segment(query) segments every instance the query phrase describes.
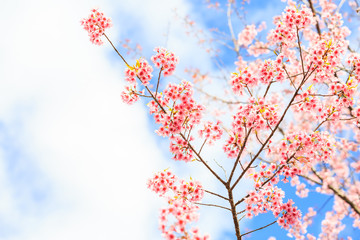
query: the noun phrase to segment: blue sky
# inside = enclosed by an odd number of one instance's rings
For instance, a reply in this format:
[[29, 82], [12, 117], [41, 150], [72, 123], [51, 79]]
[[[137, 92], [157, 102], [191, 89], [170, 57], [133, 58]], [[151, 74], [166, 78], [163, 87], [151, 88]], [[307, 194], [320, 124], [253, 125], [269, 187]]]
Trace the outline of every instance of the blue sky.
[[[5, 23], [2, 27], [3, 36], [0, 40], [0, 221], [0, 239], [8, 240], [105, 239], [161, 239], [157, 227], [157, 213], [163, 202], [146, 188], [146, 180], [155, 172], [170, 167], [183, 177], [197, 176], [216, 191], [215, 181], [208, 179], [204, 169], [176, 163], [169, 159], [167, 142], [152, 133], [156, 127], [148, 115], [144, 101], [130, 107], [121, 102], [120, 93], [123, 88], [123, 65], [107, 44], [100, 47], [91, 44], [80, 25], [80, 19], [87, 16], [91, 8], [98, 7], [113, 19], [114, 27], [107, 32], [114, 43], [127, 38], [143, 45], [145, 57], [149, 57], [153, 48], [165, 44], [180, 56], [179, 71], [189, 66], [195, 66], [207, 71], [218, 71], [204, 49], [198, 47], [196, 40], [186, 35], [180, 22], [174, 20], [172, 9], [176, 8], [180, 15], [193, 17], [200, 28], [205, 28], [216, 22], [216, 11], [209, 12], [201, 5], [202, 1], [166, 0], [101, 1], [91, 0], [70, 1], [26, 0], [4, 1], [0, 10], [0, 20]], [[199, 224], [202, 231], [212, 233], [212, 239], [234, 239], [231, 217], [216, 209], [202, 208]], [[249, 8], [248, 21], [270, 20], [275, 13], [280, 13], [284, 4], [279, 1], [258, 1]], [[286, 240], [286, 233], [277, 226], [253, 235], [254, 239], [266, 239], [270, 234]], [[235, 56], [223, 54], [227, 68], [232, 69], [231, 63]], [[268, 215], [260, 217], [264, 223], [272, 221], [272, 216]], [[309, 199], [321, 203], [326, 201], [327, 197]], [[243, 228], [252, 228], [259, 225], [249, 222]], [[213, 216], [221, 217], [222, 221], [215, 221]], [[297, 199], [299, 206], [308, 205]]]

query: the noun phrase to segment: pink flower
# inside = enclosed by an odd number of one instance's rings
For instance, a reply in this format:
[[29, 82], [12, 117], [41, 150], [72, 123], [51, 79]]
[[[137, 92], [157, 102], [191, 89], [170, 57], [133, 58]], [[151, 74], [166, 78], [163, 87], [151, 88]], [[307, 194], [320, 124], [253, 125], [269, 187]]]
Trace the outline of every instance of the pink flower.
[[112, 26], [111, 19], [104, 16], [104, 14], [96, 9], [91, 9], [91, 13], [88, 17], [81, 20], [81, 24], [88, 33], [91, 42], [97, 45], [103, 45], [103, 41], [99, 38], [104, 34], [106, 28], [110, 28]]
[[174, 53], [167, 50], [167, 49], [160, 47], [158, 47], [153, 50], [158, 53], [157, 54], [151, 57], [152, 62], [154, 63], [156, 67], [161, 68], [164, 76], [168, 76], [172, 75], [175, 70], [176, 66], [177, 65], [179, 61], [178, 57], [176, 57]]

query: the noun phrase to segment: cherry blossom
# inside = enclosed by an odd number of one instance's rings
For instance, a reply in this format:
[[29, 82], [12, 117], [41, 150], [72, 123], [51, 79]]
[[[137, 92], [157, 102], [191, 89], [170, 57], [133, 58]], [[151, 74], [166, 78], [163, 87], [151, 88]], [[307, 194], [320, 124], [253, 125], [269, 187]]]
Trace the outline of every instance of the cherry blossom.
[[104, 16], [104, 14], [96, 9], [91, 9], [91, 13], [88, 17], [81, 20], [81, 24], [88, 33], [91, 42], [97, 45], [101, 45], [104, 43], [103, 42], [100, 37], [104, 34], [106, 28], [110, 28], [112, 25], [111, 19]]
[[[165, 239], [207, 240], [211, 237], [202, 234], [194, 224], [199, 218], [199, 206], [220, 208], [229, 212], [232, 216], [236, 238], [240, 240], [247, 235], [276, 224], [287, 231], [289, 236], [299, 240], [334, 239], [347, 233], [348, 223], [354, 228], [360, 229], [360, 183], [359, 179], [360, 165], [358, 154], [360, 147], [360, 95], [358, 89], [360, 78], [360, 55], [353, 50], [348, 37], [351, 32], [347, 26], [341, 7], [332, 1], [321, 0], [317, 1], [307, 0], [305, 5], [297, 5], [293, 0], [287, 0], [288, 5], [280, 16], [274, 16], [274, 28], [265, 33], [265, 25], [244, 24], [242, 28], [233, 28], [232, 14], [237, 12], [235, 1], [228, 1], [226, 14], [230, 35], [224, 38], [224, 46], [235, 52], [234, 64], [228, 67], [231, 71], [219, 71], [215, 77], [192, 65], [185, 71], [193, 81], [171, 79], [163, 85], [164, 77], [174, 75], [179, 59], [175, 53], [163, 47], [156, 47], [154, 56], [139, 58], [132, 67], [108, 39], [125, 64], [125, 80], [127, 84], [121, 94], [121, 100], [130, 105], [143, 97], [157, 126], [156, 134], [168, 140], [172, 160], [185, 162], [188, 167], [203, 167], [215, 179], [221, 183], [221, 193], [206, 190], [200, 182], [194, 180], [186, 181], [177, 177], [173, 172], [166, 170], [158, 173], [148, 180], [148, 188], [164, 199], [167, 205], [160, 210], [159, 229]], [[92, 10], [91, 15], [81, 23], [88, 32], [92, 42], [100, 45], [105, 29], [111, 26], [111, 20], [96, 10]], [[272, 212], [272, 222], [247, 232], [238, 222], [257, 218], [259, 214]], [[315, 206], [300, 210], [299, 200], [307, 201], [308, 197], [320, 194], [330, 196], [327, 208]], [[207, 93], [207, 85], [217, 84], [219, 79], [225, 79], [227, 83], [224, 91], [217, 89], [212, 93]], [[228, 204], [200, 203], [206, 193], [210, 200], [218, 198]], [[199, 32], [194, 22], [185, 17], [188, 31], [194, 30], [196, 37]], [[321, 232], [314, 232], [309, 226], [315, 223], [321, 223]], [[204, 152], [210, 149], [217, 153], [209, 160]], [[216, 6], [216, 10], [221, 10], [222, 5], [207, 1], [208, 6]], [[291, 198], [287, 191], [292, 187], [297, 197]], [[250, 189], [244, 194], [240, 190], [244, 183]], [[236, 37], [233, 29], [242, 29]], [[245, 47], [250, 56], [243, 54]], [[219, 53], [214, 48], [209, 53]], [[214, 162], [222, 171], [214, 167]], [[355, 8], [355, 4], [350, 2], [351, 7]]]

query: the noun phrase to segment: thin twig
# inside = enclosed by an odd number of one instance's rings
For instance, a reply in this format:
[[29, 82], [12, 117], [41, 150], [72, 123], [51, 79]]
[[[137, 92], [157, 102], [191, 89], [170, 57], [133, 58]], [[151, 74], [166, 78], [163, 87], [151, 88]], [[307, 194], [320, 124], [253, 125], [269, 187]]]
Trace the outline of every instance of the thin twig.
[[228, 201], [229, 199], [219, 194], [209, 191], [204, 189], [205, 192], [216, 196], [222, 198], [223, 198], [223, 199]]
[[229, 30], [231, 35], [234, 46], [234, 49], [238, 57], [240, 55], [239, 52], [239, 47], [233, 30], [231, 18], [231, 10], [232, 2], [230, 1], [228, 2], [227, 17]]
[[161, 74], [161, 73], [163, 69], [163, 68], [162, 66], [159, 72], [157, 83], [155, 95], [155, 99], [157, 96], [158, 90]]
[[214, 204], [199, 203], [197, 202], [194, 204], [198, 205], [207, 206], [216, 207], [224, 209], [231, 211], [232, 210], [226, 207]]
[[274, 221], [264, 226], [248, 232], [241, 235], [241, 237], [254, 232], [265, 228], [270, 226], [277, 222], [277, 220]]

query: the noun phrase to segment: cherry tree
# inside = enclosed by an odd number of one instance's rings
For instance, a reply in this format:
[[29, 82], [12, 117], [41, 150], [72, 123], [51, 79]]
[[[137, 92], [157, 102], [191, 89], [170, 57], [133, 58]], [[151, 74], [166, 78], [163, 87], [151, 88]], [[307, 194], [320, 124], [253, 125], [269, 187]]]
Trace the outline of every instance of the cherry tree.
[[[143, 97], [158, 128], [155, 133], [169, 140], [169, 147], [173, 160], [202, 165], [214, 179], [220, 183], [226, 194], [217, 193], [194, 179], [185, 180], [176, 176], [172, 170], [161, 170], [148, 180], [148, 188], [166, 200], [167, 205], [159, 213], [159, 227], [165, 239], [188, 239], [205, 240], [211, 237], [195, 227], [200, 206], [221, 208], [232, 216], [236, 239], [243, 239], [252, 233], [276, 224], [287, 231], [289, 236], [298, 239], [338, 239], [340, 232], [350, 225], [359, 232], [360, 224], [360, 161], [358, 157], [360, 138], [360, 103], [358, 87], [360, 79], [360, 55], [350, 43], [351, 31], [344, 23], [344, 18], [357, 18], [358, 1], [350, 1], [345, 12], [344, 1], [309, 0], [300, 2], [289, 0], [282, 14], [273, 18], [274, 27], [266, 31], [266, 23], [254, 24], [244, 23], [244, 7], [248, 1], [230, 0], [223, 4], [206, 1], [207, 7], [223, 10], [227, 21], [227, 32], [213, 31], [212, 39], [200, 39], [202, 43], [213, 43], [226, 35], [221, 45], [236, 54], [237, 58], [231, 67], [233, 73], [219, 76], [227, 81], [227, 87], [214, 93], [207, 92], [202, 85], [212, 76], [195, 68], [188, 69], [190, 80], [170, 81], [163, 90], [159, 84], [170, 76], [175, 76], [179, 60], [176, 53], [162, 47], [155, 47], [153, 56], [147, 59], [141, 57], [131, 64], [121, 52], [128, 51], [129, 47], [117, 49], [105, 32], [112, 24], [111, 20], [97, 9], [93, 9], [88, 17], [82, 20], [81, 24], [88, 33], [92, 44], [101, 45], [107, 41], [126, 65], [124, 80], [128, 83], [121, 94], [121, 99], [130, 106]], [[306, 199], [312, 194], [328, 195], [334, 201], [321, 221], [321, 232], [317, 235], [307, 230], [320, 210], [315, 208], [300, 209], [295, 201], [287, 196], [286, 184], [293, 186], [298, 197]], [[241, 228], [240, 221], [247, 221], [267, 212], [273, 213], [274, 220], [248, 232]], [[213, 163], [204, 157], [204, 152], [214, 147], [221, 157], [217, 161], [222, 169], [215, 168]], [[204, 194], [222, 200], [224, 204], [201, 203]], [[252, 186], [247, 193], [239, 197], [239, 186], [250, 182]], [[209, 47], [208, 52], [217, 58], [222, 57], [215, 48]], [[193, 33], [197, 31], [189, 19], [183, 20]], [[261, 31], [266, 32], [264, 39], [258, 37]], [[236, 27], [234, 23], [242, 22], [242, 28]]]

